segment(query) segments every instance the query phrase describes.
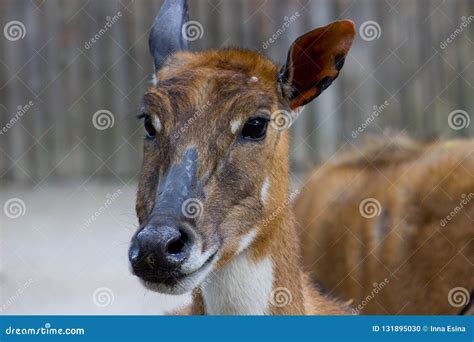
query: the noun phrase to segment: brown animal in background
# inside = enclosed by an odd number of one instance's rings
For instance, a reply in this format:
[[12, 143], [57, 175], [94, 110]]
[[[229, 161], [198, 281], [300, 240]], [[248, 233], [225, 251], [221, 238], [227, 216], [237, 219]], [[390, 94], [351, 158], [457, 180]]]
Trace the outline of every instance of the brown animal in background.
[[151, 30], [150, 49], [155, 61], [155, 81], [144, 97], [143, 116], [146, 133], [142, 171], [137, 197], [136, 208], [140, 226], [132, 239], [129, 256], [133, 271], [149, 289], [164, 293], [179, 294], [194, 290], [193, 314], [341, 314], [349, 312], [346, 306], [324, 297], [312, 287], [300, 267], [298, 237], [291, 211], [285, 204], [288, 194], [288, 170], [289, 132], [278, 125], [290, 117], [278, 117], [286, 112], [293, 115], [330, 85], [338, 75], [355, 35], [354, 24], [349, 20], [339, 21], [307, 33], [296, 40], [290, 48], [286, 65], [280, 70], [267, 58], [256, 52], [237, 49], [223, 49], [192, 53], [187, 50], [187, 42], [183, 34], [187, 15], [186, 0], [166, 0]]
[[365, 147], [329, 161], [314, 171], [294, 205], [295, 213], [300, 229], [305, 266], [330, 294], [351, 301], [356, 311], [366, 314], [465, 314], [469, 312], [474, 288], [474, 140], [458, 140], [428, 144], [417, 144], [403, 137], [390, 142], [377, 141], [366, 144]]

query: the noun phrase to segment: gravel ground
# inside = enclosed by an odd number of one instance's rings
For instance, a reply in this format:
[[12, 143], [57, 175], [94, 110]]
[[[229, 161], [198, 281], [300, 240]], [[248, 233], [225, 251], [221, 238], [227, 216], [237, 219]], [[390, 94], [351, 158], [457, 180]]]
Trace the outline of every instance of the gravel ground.
[[[4, 187], [0, 193], [0, 202], [2, 206], [0, 234], [0, 313], [5, 314], [161, 314], [184, 303], [189, 296], [165, 296], [145, 290], [128, 270], [127, 253], [129, 241], [136, 227], [136, 220], [134, 212], [135, 186], [128, 187], [111, 184], [86, 184], [88, 185], [72, 184], [45, 186], [37, 189]], [[22, 202], [14, 200], [7, 202], [13, 198], [19, 198]]]

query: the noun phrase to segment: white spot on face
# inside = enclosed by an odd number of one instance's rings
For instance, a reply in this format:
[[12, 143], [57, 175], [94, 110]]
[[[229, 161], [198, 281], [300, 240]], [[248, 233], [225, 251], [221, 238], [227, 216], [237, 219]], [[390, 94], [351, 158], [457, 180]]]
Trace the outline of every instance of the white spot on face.
[[159, 132], [160, 132], [162, 127], [160, 119], [155, 115], [152, 116], [153, 125], [156, 131]]
[[186, 293], [191, 291], [201, 284], [209, 275], [217, 262], [218, 258], [216, 257], [195, 272], [186, 276], [173, 286], [168, 285], [163, 283], [153, 283], [142, 280], [139, 281], [148, 289], [156, 292], [165, 294], [178, 295]]
[[257, 80], [259, 79], [255, 76], [253, 76], [248, 80], [252, 83], [259, 81]]
[[271, 257], [269, 256], [257, 262], [253, 260], [247, 251], [238, 255], [222, 268], [209, 276], [208, 280], [203, 282], [202, 290], [206, 312], [209, 315], [263, 315], [268, 314], [269, 303], [273, 286], [274, 275], [273, 274], [273, 263]]
[[151, 82], [153, 86], [156, 86], [157, 84], [157, 80], [156, 75], [154, 72], [152, 75], [152, 78]]
[[239, 246], [236, 252], [236, 254], [239, 254], [247, 248], [248, 248], [253, 241], [258, 231], [256, 228], [253, 228], [244, 235], [242, 237], [240, 241]]
[[235, 120], [231, 121], [230, 125], [232, 134], [235, 134], [239, 128], [241, 124], [241, 120]]
[[[196, 242], [193, 245], [191, 249], [190, 254], [186, 261], [181, 265], [180, 271], [184, 273], [194, 273], [198, 269], [200, 269], [211, 256], [216, 252], [217, 248], [210, 248], [203, 252], [202, 242], [198, 238], [194, 238]], [[192, 232], [191, 234], [195, 236]]]
[[266, 177], [263, 183], [261, 190], [260, 196], [262, 203], [264, 203], [265, 204], [268, 198], [268, 193], [270, 185], [270, 181], [268, 177]]

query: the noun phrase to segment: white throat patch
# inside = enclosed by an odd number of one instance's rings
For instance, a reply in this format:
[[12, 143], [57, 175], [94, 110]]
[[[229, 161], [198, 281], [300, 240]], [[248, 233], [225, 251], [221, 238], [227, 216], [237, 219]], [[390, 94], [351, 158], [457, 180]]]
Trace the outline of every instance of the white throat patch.
[[273, 272], [273, 262], [270, 256], [256, 262], [251, 259], [248, 250], [236, 256], [220, 269], [209, 275], [208, 279], [203, 282], [202, 289], [206, 314], [211, 315], [265, 315], [269, 313], [270, 300], [274, 277]]

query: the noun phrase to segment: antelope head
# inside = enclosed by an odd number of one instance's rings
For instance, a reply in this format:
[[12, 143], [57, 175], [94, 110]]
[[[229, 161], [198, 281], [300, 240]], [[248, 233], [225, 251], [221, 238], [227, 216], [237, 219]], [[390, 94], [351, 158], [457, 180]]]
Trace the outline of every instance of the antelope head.
[[165, 0], [151, 30], [149, 44], [154, 61], [154, 81], [144, 96], [142, 112], [145, 133], [143, 162], [136, 203], [139, 227], [131, 242], [129, 257], [134, 274], [141, 278], [148, 288], [164, 293], [177, 294], [190, 291], [199, 286], [210, 273], [222, 267], [235, 256], [252, 247], [258, 253], [266, 253], [271, 237], [278, 233], [278, 218], [269, 225], [261, 223], [285, 201], [287, 194], [289, 141], [288, 124], [302, 107], [326, 89], [339, 74], [355, 34], [353, 22], [347, 20], [339, 21], [304, 34], [291, 45], [285, 65], [280, 68], [258, 52], [236, 49], [223, 49], [200, 52], [189, 52], [184, 27], [187, 20], [186, 0]]

